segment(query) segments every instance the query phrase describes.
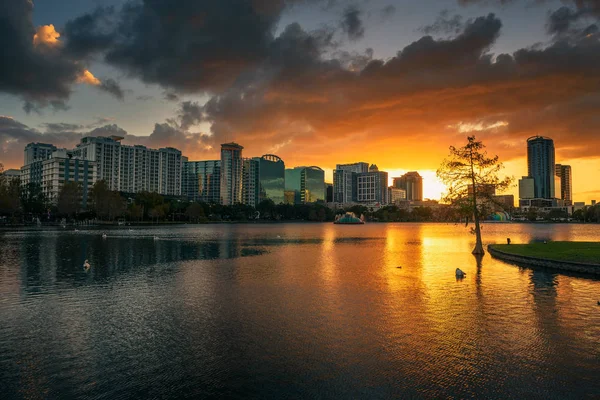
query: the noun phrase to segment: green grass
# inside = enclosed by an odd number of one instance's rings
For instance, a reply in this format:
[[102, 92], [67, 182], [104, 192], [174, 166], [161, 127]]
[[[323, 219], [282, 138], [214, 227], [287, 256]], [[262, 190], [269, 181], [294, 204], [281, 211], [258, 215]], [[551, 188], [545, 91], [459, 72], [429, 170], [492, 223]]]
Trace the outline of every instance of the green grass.
[[538, 258], [559, 261], [567, 261], [596, 264], [600, 264], [600, 242], [549, 242], [546, 244], [542, 243], [522, 244], [496, 244], [491, 246], [500, 251], [511, 254]]

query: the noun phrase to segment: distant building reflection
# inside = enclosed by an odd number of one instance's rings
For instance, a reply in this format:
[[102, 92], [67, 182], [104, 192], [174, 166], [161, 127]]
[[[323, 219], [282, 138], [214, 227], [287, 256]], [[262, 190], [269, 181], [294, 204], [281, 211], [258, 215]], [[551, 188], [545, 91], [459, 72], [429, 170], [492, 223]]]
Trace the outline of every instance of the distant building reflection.
[[[61, 281], [87, 281], [91, 275], [94, 280], [105, 279], [117, 274], [129, 272], [141, 267], [184, 261], [199, 260], [230, 259], [261, 254], [266, 251], [234, 238], [227, 236], [218, 240], [200, 241], [173, 239], [161, 239], [125, 237], [114, 237], [103, 240], [100, 235], [83, 235], [60, 234], [44, 236], [29, 236], [24, 238], [20, 245], [21, 275], [22, 287], [30, 289], [51, 285]], [[90, 271], [85, 271], [83, 264], [86, 258], [91, 266]]]

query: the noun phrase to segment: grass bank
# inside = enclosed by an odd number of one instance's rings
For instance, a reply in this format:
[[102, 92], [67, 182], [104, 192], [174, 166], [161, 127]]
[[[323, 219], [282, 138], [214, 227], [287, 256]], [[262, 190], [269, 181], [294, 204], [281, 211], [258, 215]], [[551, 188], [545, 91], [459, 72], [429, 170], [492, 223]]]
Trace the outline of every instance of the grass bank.
[[600, 242], [549, 242], [546, 244], [542, 243], [520, 244], [495, 244], [491, 247], [502, 252], [519, 256], [533, 257], [546, 260], [594, 264], [600, 265]]

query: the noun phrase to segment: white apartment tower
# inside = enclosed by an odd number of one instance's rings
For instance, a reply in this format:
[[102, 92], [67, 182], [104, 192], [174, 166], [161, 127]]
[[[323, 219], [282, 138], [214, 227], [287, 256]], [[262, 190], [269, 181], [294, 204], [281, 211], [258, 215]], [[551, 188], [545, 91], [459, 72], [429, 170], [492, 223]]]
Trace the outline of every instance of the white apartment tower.
[[159, 193], [165, 195], [181, 195], [181, 188], [182, 166], [183, 161], [181, 151], [173, 148], [150, 149], [144, 146], [138, 145], [131, 146], [120, 144], [123, 137], [113, 136], [109, 137], [87, 137], [82, 139], [73, 152], [75, 157], [97, 162], [97, 180], [105, 180], [110, 189], [120, 191], [132, 193], [144, 191]]

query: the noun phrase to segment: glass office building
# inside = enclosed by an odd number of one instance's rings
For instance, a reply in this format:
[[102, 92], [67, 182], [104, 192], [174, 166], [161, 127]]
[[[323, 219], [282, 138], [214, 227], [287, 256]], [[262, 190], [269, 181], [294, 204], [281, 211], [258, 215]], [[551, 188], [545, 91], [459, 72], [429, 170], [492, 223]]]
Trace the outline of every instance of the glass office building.
[[207, 161], [188, 161], [183, 163], [182, 190], [182, 194], [192, 201], [199, 201], [209, 203], [220, 203], [220, 172], [221, 160], [209, 160]]
[[258, 203], [267, 199], [271, 199], [276, 204], [284, 203], [285, 179], [285, 164], [281, 158], [272, 154], [266, 154], [259, 158], [255, 158], [259, 164], [259, 196]]
[[555, 152], [553, 140], [549, 138], [540, 136], [535, 136], [527, 139], [527, 149], [528, 175], [534, 179], [534, 197], [548, 199], [555, 197]]
[[285, 170], [285, 191], [288, 192], [287, 196], [288, 202], [291, 202], [291, 192], [293, 192], [294, 204], [299, 204], [321, 202], [325, 202], [325, 189], [324, 172], [321, 168], [314, 166], [308, 167], [298, 167]]

